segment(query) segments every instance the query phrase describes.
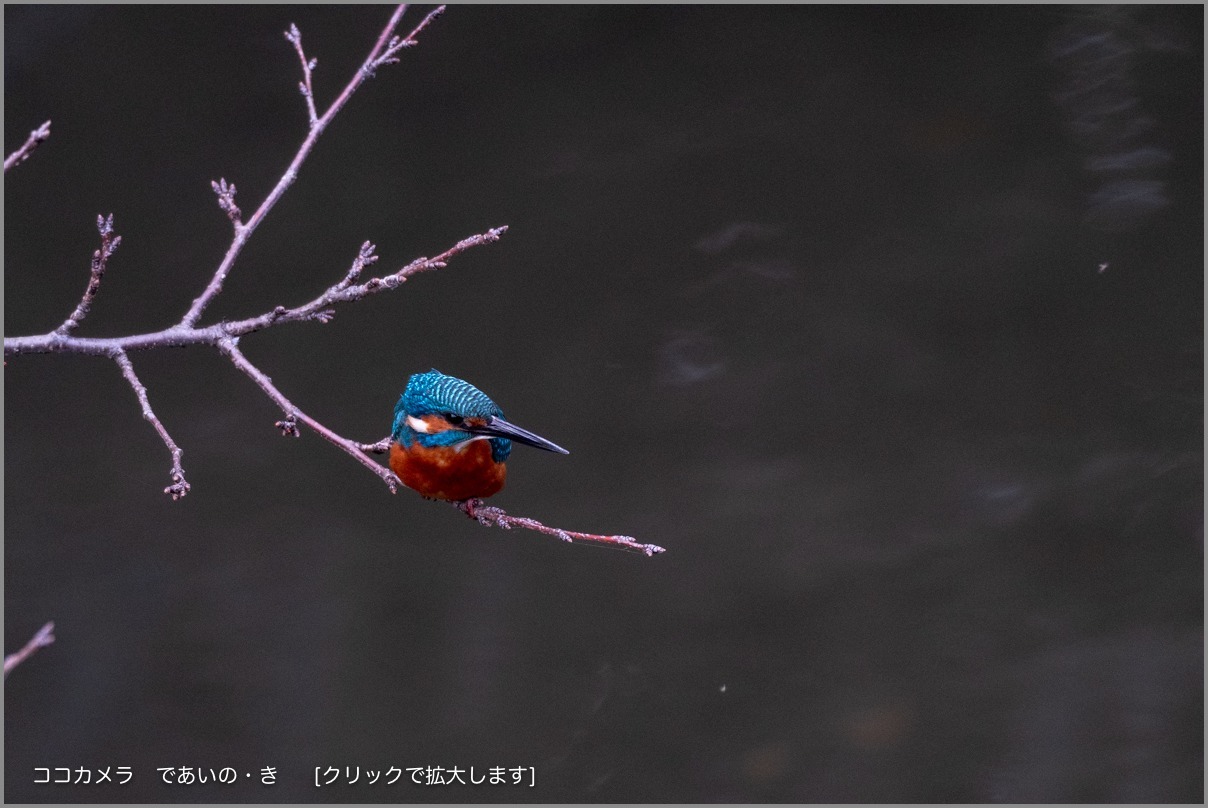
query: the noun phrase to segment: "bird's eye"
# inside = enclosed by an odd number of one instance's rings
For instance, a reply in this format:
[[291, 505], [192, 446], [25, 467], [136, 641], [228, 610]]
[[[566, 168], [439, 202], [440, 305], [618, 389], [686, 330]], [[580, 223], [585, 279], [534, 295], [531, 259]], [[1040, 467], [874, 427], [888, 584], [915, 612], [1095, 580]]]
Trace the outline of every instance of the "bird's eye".
[[456, 426], [462, 425], [464, 420], [463, 417], [454, 413], [446, 413], [445, 418], [451, 425]]

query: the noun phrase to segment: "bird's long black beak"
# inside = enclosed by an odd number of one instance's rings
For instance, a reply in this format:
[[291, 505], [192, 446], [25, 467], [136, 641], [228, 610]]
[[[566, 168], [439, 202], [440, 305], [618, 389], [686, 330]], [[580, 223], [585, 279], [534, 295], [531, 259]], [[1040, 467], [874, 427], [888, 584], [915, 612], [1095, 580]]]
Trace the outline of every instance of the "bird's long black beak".
[[537, 435], [511, 423], [500, 417], [492, 416], [485, 426], [476, 426], [466, 429], [474, 434], [505, 438], [541, 449], [563, 454], [570, 454], [567, 450]]

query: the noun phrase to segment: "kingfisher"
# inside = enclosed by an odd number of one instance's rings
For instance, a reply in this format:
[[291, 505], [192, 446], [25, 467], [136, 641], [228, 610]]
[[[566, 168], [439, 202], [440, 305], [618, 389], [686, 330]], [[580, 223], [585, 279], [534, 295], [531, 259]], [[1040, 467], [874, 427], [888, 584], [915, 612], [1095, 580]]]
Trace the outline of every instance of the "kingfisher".
[[486, 395], [470, 383], [434, 370], [412, 375], [395, 408], [389, 466], [404, 484], [426, 497], [455, 502], [469, 502], [494, 495], [504, 487], [507, 472], [506, 465], [513, 441], [562, 454], [570, 454], [567, 450], [504, 419], [502, 410]]

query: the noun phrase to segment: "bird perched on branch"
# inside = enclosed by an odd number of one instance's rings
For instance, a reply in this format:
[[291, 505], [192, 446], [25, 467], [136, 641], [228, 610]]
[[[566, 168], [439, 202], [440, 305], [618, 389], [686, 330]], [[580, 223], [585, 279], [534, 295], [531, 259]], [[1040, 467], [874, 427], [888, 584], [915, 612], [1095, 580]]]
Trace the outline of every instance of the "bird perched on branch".
[[468, 503], [493, 495], [502, 489], [506, 478], [506, 463], [514, 441], [557, 453], [570, 454], [567, 450], [504, 419], [502, 411], [491, 399], [470, 383], [434, 370], [413, 375], [395, 408], [389, 466], [404, 484], [428, 498]]

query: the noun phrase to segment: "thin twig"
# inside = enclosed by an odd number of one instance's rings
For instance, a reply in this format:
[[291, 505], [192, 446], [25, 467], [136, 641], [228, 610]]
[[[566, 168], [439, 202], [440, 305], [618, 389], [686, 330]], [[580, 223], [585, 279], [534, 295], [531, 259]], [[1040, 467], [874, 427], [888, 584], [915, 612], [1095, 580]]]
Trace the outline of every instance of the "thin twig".
[[325, 112], [311, 126], [307, 135], [293, 159], [277, 184], [246, 223], [236, 224], [234, 237], [227, 252], [206, 288], [195, 301], [179, 323], [183, 326], [191, 327], [195, 326], [205, 309], [222, 288], [224, 282], [241, 252], [248, 238], [297, 177], [300, 167], [309, 155], [320, 135], [357, 89], [373, 72], [370, 66], [375, 64], [400, 21], [407, 7], [404, 3], [396, 8], [361, 69], [357, 71], [344, 89]]
[[365, 453], [380, 454], [389, 452], [393, 441], [393, 437], [388, 435], [383, 439], [374, 443], [369, 443], [357, 444], [358, 448]]
[[648, 557], [665, 552], [665, 548], [652, 544], [639, 543], [634, 537], [619, 535], [605, 535], [585, 533], [550, 527], [532, 518], [512, 516], [497, 507], [483, 505], [480, 499], [450, 503], [484, 526], [493, 526], [508, 530], [515, 528], [522, 528], [557, 537], [566, 542], [580, 541], [596, 543], [620, 549], [642, 553]]
[[312, 82], [312, 73], [317, 65], [317, 59], [307, 60], [301, 42], [301, 33], [295, 24], [291, 23], [289, 28], [284, 37], [293, 44], [301, 62], [304, 78], [299, 87], [301, 93], [304, 97], [307, 105], [309, 126], [314, 127], [318, 119], [317, 111], [314, 102]]
[[136, 375], [132, 364], [125, 352], [119, 349], [113, 353], [112, 357], [133, 389], [139, 401], [143, 417], [152, 425], [167, 447], [172, 457], [172, 466], [170, 472], [174, 484], [164, 488], [164, 493], [170, 495], [174, 501], [187, 495], [191, 487], [187, 481], [181, 464], [183, 451], [174, 441], [150, 406], [147, 390]]
[[350, 268], [343, 279], [333, 287], [331, 291], [342, 291], [347, 288], [359, 278], [365, 268], [375, 263], [379, 260], [375, 252], [376, 246], [367, 240], [362, 245]]
[[387, 45], [386, 51], [371, 63], [367, 63], [364, 69], [369, 71], [369, 75], [373, 74], [373, 70], [383, 65], [398, 63], [399, 60], [395, 57], [400, 50], [417, 44], [415, 37], [434, 20], [446, 11], [446, 5], [441, 5], [429, 13], [413, 31], [404, 38], [393, 37]]
[[295, 405], [273, 384], [271, 379], [255, 366], [236, 345], [237, 340], [228, 338], [218, 343], [218, 348], [243, 372], [247, 375], [280, 407], [286, 418], [275, 423], [285, 436], [300, 437], [297, 422], [301, 421], [327, 440], [347, 453], [382, 479], [392, 493], [396, 492], [400, 481], [393, 471], [378, 464], [366, 456], [364, 445], [342, 437], [302, 411]]
[[91, 264], [90, 280], [80, 302], [74, 311], [53, 333], [62, 336], [67, 336], [82, 322], [89, 312], [92, 302], [98, 292], [107, 267], [107, 261], [121, 244], [121, 235], [113, 235], [113, 213], [106, 218], [98, 214], [97, 224], [101, 239], [101, 247], [94, 252]]
[[4, 674], [6, 678], [9, 672], [40, 648], [51, 645], [55, 639], [53, 635], [54, 623], [52, 621], [45, 624], [19, 651], [4, 657]]
[[[285, 322], [329, 321], [335, 312], [330, 307], [396, 288], [417, 273], [445, 267], [448, 260], [471, 247], [494, 242], [507, 230], [506, 225], [463, 240], [433, 258], [418, 258], [393, 273], [358, 283], [365, 269], [378, 260], [373, 243], [365, 241], [344, 277], [308, 303], [292, 308], [281, 306], [256, 317], [202, 327], [196, 325], [208, 305], [221, 291], [225, 279], [253, 231], [290, 186], [321, 133], [365, 79], [379, 67], [397, 62], [396, 53], [415, 44], [416, 38], [446, 7], [435, 8], [404, 38], [393, 35], [407, 7], [398, 5], [365, 62], [322, 116], [317, 116], [311, 80], [316, 61], [306, 58], [297, 26], [291, 25], [286, 37], [294, 46], [303, 67], [302, 91], [307, 103], [310, 130], [282, 177], [246, 223], [235, 201], [236, 187], [224, 179], [211, 183], [219, 204], [233, 224], [234, 236], [223, 259], [205, 289], [177, 324], [161, 331], [113, 338], [80, 338], [70, 334], [87, 315], [105, 271], [107, 261], [121, 241], [112, 234], [112, 216], [97, 220], [103, 244], [94, 256], [89, 286], [76, 310], [58, 329], [42, 336], [5, 338], [4, 355], [57, 352], [104, 356], [116, 362], [140, 401], [143, 415], [156, 430], [171, 453], [173, 484], [164, 490], [178, 500], [191, 490], [181, 465], [182, 452], [152, 410], [145, 387], [137, 377], [126, 351], [203, 344], [214, 345], [254, 382], [280, 407], [285, 417], [275, 423], [284, 435], [300, 437], [300, 421], [379, 476], [393, 494], [402, 482], [391, 469], [372, 460], [368, 455], [389, 452], [393, 440], [390, 436], [374, 443], [358, 443], [339, 435], [299, 409], [238, 348], [239, 337]], [[531, 518], [511, 516], [499, 508], [485, 506], [479, 499], [454, 504], [481, 524], [505, 529], [522, 528], [558, 537], [565, 541], [586, 541], [651, 555], [664, 552], [660, 546], [640, 543], [630, 536], [592, 534], [553, 528]], [[39, 647], [53, 641], [50, 623], [22, 651], [6, 659], [6, 672]], [[22, 148], [6, 159], [5, 170], [25, 159], [39, 141], [49, 136], [49, 121]]]
[[[296, 308], [273, 312], [253, 319], [257, 321], [266, 316], [272, 318], [272, 322], [317, 319], [327, 322], [331, 315], [324, 310], [329, 305], [357, 300], [375, 294], [396, 288], [412, 276], [422, 272], [446, 267], [449, 259], [472, 247], [496, 242], [509, 229], [506, 225], [462, 240], [451, 248], [432, 258], [418, 258], [390, 275], [372, 278], [360, 285], [351, 285], [359, 276], [362, 269], [378, 260], [374, 252], [374, 245], [369, 242], [364, 243], [358, 256], [345, 278], [312, 301]], [[240, 329], [253, 321], [241, 321], [230, 325]]]
[[12, 168], [28, 159], [38, 145], [49, 138], [51, 121], [47, 120], [38, 129], [31, 131], [27, 140], [20, 148], [6, 157], [4, 161], [4, 172], [6, 173]]
[[463, 240], [433, 258], [418, 258], [391, 274], [354, 285], [362, 270], [378, 260], [371, 243], [364, 242], [351, 267], [340, 281], [309, 302], [293, 308], [279, 306], [258, 316], [200, 327], [173, 326], [162, 331], [108, 338], [79, 337], [52, 332], [46, 335], [9, 337], [4, 338], [5, 357], [34, 353], [67, 353], [111, 357], [116, 350], [131, 351], [192, 345], [218, 345], [221, 341], [259, 331], [282, 323], [311, 321], [328, 322], [334, 314], [330, 306], [356, 301], [372, 295], [396, 289], [411, 276], [421, 272], [445, 267], [450, 259], [469, 248], [496, 242], [509, 228], [502, 226]]

